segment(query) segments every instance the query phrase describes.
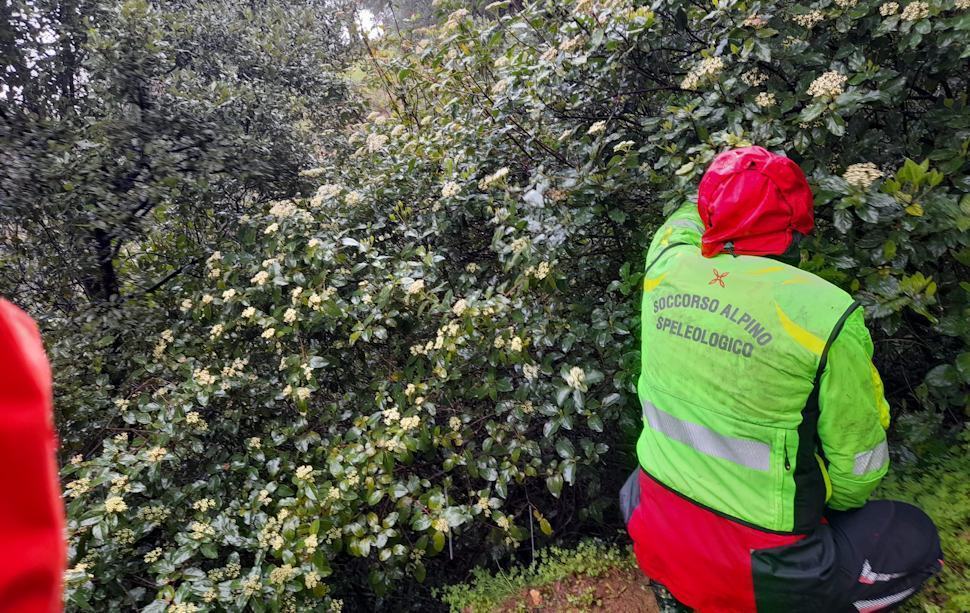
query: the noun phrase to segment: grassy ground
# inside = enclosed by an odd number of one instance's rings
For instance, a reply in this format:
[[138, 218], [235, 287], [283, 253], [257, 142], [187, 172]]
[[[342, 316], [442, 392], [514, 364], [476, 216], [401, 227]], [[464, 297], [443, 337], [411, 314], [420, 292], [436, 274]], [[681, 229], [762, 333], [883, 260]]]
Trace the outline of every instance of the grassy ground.
[[[657, 610], [648, 582], [641, 577], [630, 552], [621, 546], [597, 541], [587, 541], [572, 549], [551, 547], [541, 552], [533, 564], [494, 572], [478, 569], [470, 582], [449, 587], [439, 595], [453, 611], [473, 612], [500, 611], [579, 611], [608, 610], [614, 613]], [[970, 611], [970, 436], [965, 436], [963, 445], [932, 461], [906, 471], [892, 473], [877, 493], [877, 497], [901, 500], [917, 504], [931, 516], [939, 528], [946, 561], [945, 571], [904, 607], [904, 611], [943, 612]]]
[[632, 612], [655, 613], [657, 609], [648, 582], [637, 569], [631, 553], [616, 545], [591, 540], [583, 542], [574, 548], [550, 547], [539, 552], [536, 561], [530, 565], [492, 573], [481, 569], [477, 570], [470, 582], [449, 587], [441, 595], [444, 602], [454, 611], [480, 612], [547, 611], [577, 611], [608, 610], [616, 612]]

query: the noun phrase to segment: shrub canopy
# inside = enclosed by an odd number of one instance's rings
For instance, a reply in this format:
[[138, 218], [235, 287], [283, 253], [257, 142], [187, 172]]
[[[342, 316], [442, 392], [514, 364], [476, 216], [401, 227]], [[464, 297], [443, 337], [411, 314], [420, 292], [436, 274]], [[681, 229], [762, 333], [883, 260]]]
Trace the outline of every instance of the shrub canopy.
[[[933, 435], [966, 407], [970, 225], [969, 12], [964, 1], [916, 1], [904, 7], [864, 0], [814, 4], [718, 2], [715, 6], [548, 0], [512, 12], [500, 1], [476, 17], [459, 8], [414, 38], [388, 39], [374, 53], [373, 69], [388, 95], [388, 112], [372, 114], [348, 140], [353, 152], [304, 173], [319, 187], [305, 196], [251, 207], [237, 234], [169, 292], [126, 304], [110, 322], [96, 318], [61, 333], [52, 349], [61, 404], [70, 406], [85, 430], [64, 433], [74, 456], [64, 468], [72, 544], [68, 596], [73, 606], [190, 610], [210, 607], [299, 610], [322, 606], [370, 606], [396, 588], [439, 577], [552, 535], [617, 524], [613, 490], [635, 464], [630, 450], [640, 423], [635, 391], [641, 258], [652, 227], [693, 195], [705, 165], [722, 149], [753, 143], [787, 152], [806, 170], [816, 194], [817, 235], [802, 245], [802, 266], [853, 292], [866, 305], [893, 409], [911, 414], [905, 453], [919, 453], [944, 439]], [[95, 333], [121, 339], [129, 375], [117, 386], [98, 376], [102, 341], [77, 342]]]

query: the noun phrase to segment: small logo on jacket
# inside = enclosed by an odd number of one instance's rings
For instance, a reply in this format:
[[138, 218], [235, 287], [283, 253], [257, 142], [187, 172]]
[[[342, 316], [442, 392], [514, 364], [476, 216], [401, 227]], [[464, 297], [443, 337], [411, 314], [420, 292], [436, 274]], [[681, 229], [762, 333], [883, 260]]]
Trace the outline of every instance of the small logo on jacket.
[[726, 287], [724, 282], [724, 278], [729, 275], [729, 272], [720, 273], [716, 268], [713, 271], [715, 276], [709, 283], [709, 285], [719, 284], [722, 287]]

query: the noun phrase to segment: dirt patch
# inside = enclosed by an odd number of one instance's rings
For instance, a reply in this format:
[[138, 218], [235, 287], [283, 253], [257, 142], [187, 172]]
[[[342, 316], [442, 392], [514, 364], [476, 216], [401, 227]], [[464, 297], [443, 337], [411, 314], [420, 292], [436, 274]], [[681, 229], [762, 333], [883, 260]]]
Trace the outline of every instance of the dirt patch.
[[609, 611], [613, 613], [660, 613], [648, 580], [637, 568], [612, 570], [597, 577], [573, 576], [542, 586], [525, 588], [504, 601], [496, 610], [503, 613], [534, 612], [568, 612]]

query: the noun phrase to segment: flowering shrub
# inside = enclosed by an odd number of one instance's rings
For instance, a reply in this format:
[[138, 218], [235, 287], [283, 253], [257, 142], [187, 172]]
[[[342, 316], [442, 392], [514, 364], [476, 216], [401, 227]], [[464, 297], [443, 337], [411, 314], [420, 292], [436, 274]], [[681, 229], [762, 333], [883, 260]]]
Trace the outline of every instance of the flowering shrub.
[[[254, 206], [236, 234], [171, 293], [133, 301], [106, 317], [77, 322], [53, 347], [60, 401], [84, 429], [61, 428], [73, 458], [64, 469], [71, 541], [68, 599], [76, 607], [186, 611], [212, 608], [290, 610], [364, 605], [375, 595], [524, 546], [565, 527], [619, 520], [607, 509], [633, 460], [622, 459], [640, 425], [635, 395], [639, 272], [649, 230], [692, 194], [705, 165], [722, 149], [753, 143], [789, 152], [806, 170], [816, 190], [818, 237], [804, 244], [802, 266], [856, 293], [883, 341], [877, 350], [896, 408], [924, 406], [934, 416], [966, 405], [970, 226], [966, 36], [970, 15], [949, 0], [909, 3], [900, 11], [877, 2], [743, 4], [723, 1], [711, 10], [677, 2], [651, 10], [634, 2], [546, 1], [507, 15], [507, 2], [492, 3], [488, 19], [457, 9], [419, 40], [395, 40], [402, 53], [376, 50], [375, 68], [389, 92], [389, 112], [372, 114], [350, 139], [352, 154], [303, 173], [313, 188], [300, 198]], [[122, 345], [129, 375], [116, 387], [101, 374], [98, 349]]]

